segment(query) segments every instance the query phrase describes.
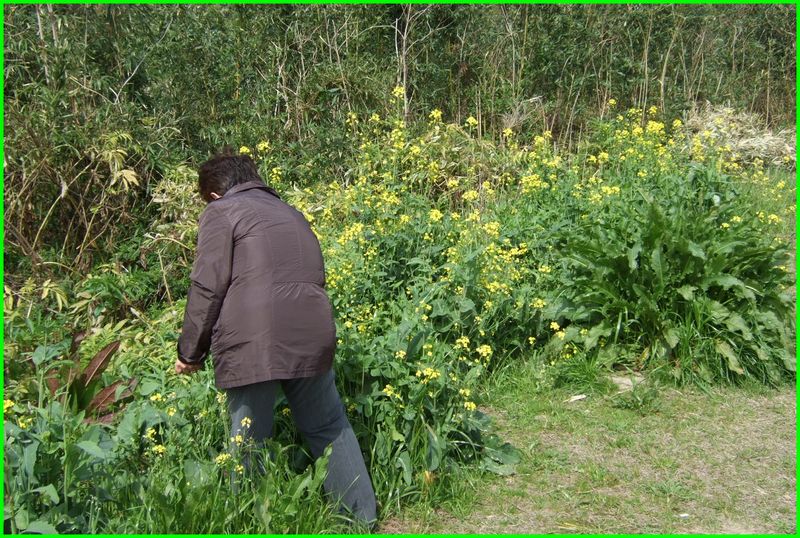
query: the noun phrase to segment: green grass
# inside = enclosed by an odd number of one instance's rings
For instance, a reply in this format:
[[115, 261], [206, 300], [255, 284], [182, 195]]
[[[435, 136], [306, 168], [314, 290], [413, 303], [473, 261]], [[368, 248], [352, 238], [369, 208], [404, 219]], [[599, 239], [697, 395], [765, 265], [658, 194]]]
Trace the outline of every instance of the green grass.
[[544, 392], [529, 365], [517, 365], [498, 374], [482, 396], [482, 403], [505, 437], [524, 453], [516, 476], [495, 477], [472, 472], [464, 495], [438, 510], [417, 506], [384, 523], [383, 532], [439, 533], [443, 532], [520, 533], [562, 532], [745, 533], [791, 533], [796, 529], [795, 490], [795, 435], [796, 413], [795, 389], [788, 385], [775, 390], [753, 385], [708, 390], [659, 388], [656, 407], [633, 409], [617, 406], [614, 393], [589, 393], [586, 399], [570, 403], [564, 402], [575, 393], [568, 388]]

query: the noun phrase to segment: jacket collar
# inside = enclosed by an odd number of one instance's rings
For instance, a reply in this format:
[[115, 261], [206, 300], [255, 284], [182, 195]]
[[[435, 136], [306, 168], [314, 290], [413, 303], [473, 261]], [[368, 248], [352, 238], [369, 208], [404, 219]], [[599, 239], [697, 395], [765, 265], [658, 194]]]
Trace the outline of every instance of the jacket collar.
[[280, 197], [276, 191], [270, 187], [266, 185], [261, 181], [256, 180], [236, 185], [228, 190], [223, 197], [224, 197], [248, 190], [255, 189], [259, 189], [264, 190], [275, 196], [280, 199]]

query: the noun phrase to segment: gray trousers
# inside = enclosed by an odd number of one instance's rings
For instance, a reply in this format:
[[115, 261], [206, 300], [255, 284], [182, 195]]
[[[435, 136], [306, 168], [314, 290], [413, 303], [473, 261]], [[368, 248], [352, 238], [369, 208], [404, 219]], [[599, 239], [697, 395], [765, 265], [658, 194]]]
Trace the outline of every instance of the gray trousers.
[[258, 447], [266, 439], [271, 437], [273, 426], [273, 410], [277, 389], [280, 384], [288, 401], [296, 427], [307, 442], [314, 457], [320, 457], [328, 445], [332, 445], [324, 487], [329, 494], [340, 501], [361, 521], [371, 523], [376, 520], [376, 502], [374, 492], [359, 445], [347, 417], [334, 382], [334, 372], [330, 371], [315, 377], [261, 382], [226, 390], [229, 410], [232, 422], [231, 435], [241, 434], [245, 439], [251, 439]]

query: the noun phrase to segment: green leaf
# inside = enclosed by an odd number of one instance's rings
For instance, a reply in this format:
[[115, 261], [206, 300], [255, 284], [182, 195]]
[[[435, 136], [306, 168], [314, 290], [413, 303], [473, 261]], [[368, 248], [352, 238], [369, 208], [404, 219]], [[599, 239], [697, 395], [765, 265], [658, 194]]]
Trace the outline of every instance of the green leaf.
[[54, 357], [58, 356], [59, 352], [58, 348], [54, 346], [40, 345], [35, 350], [31, 355], [31, 359], [36, 367], [43, 363], [48, 361]]
[[38, 441], [35, 441], [25, 447], [23, 451], [23, 467], [24, 471], [27, 476], [29, 481], [35, 480], [35, 466], [38, 448], [40, 444]]
[[32, 490], [34, 492], [40, 493], [48, 497], [51, 503], [55, 505], [59, 503], [59, 497], [55, 487], [53, 484], [47, 484], [49, 485], [39, 487]]
[[416, 357], [419, 352], [426, 334], [426, 331], [419, 331], [412, 339], [409, 343], [407, 347], [406, 354], [406, 360], [410, 362], [411, 361], [416, 360]]
[[491, 472], [498, 475], [505, 476], [509, 476], [515, 474], [515, 466], [511, 465], [507, 465], [498, 463], [490, 458], [485, 458], [481, 463], [481, 468], [486, 471]]
[[673, 327], [672, 327], [665, 330], [663, 334], [664, 334], [664, 338], [668, 345], [671, 349], [675, 348], [678, 344], [680, 340], [678, 331]]
[[651, 266], [657, 276], [659, 283], [663, 285], [663, 264], [662, 260], [661, 245], [659, 241], [651, 253]]
[[106, 459], [107, 455], [97, 444], [91, 441], [81, 441], [76, 445], [85, 452], [90, 455], [96, 457], [100, 459]]
[[39, 520], [37, 520], [30, 523], [25, 529], [25, 533], [38, 534], [59, 534], [57, 530], [54, 526], [47, 522]]
[[639, 243], [637, 243], [627, 251], [628, 262], [630, 270], [636, 270], [638, 267], [638, 257], [642, 249], [642, 245]]
[[745, 285], [740, 279], [728, 274], [723, 274], [704, 279], [703, 284], [705, 290], [708, 286], [715, 285], [719, 286], [726, 290], [729, 289], [734, 288], [740, 291], [742, 296], [749, 299], [754, 300], [755, 296], [752, 290]]
[[718, 340], [715, 345], [717, 351], [727, 359], [729, 369], [739, 374], [743, 374], [745, 373], [741, 366], [735, 353], [731, 346], [727, 342]]
[[584, 341], [584, 346], [587, 351], [591, 349], [597, 345], [598, 341], [601, 337], [606, 337], [610, 336], [612, 329], [610, 325], [605, 321], [589, 329], [588, 333]]
[[737, 331], [741, 333], [743, 338], [748, 341], [752, 340], [752, 334], [747, 324], [743, 318], [739, 314], [735, 313], [731, 313], [725, 321], [725, 323], [729, 330], [733, 331]]
[[409, 455], [407, 451], [403, 450], [398, 457], [396, 464], [396, 467], [402, 469], [403, 477], [404, 482], [409, 486], [412, 482], [412, 466]]
[[682, 296], [685, 300], [690, 301], [694, 300], [694, 292], [697, 288], [694, 286], [688, 285], [684, 285], [677, 289], [678, 294]]
[[706, 260], [707, 258], [705, 253], [701, 247], [697, 244], [691, 241], [687, 241], [687, 249], [691, 255], [702, 260]]

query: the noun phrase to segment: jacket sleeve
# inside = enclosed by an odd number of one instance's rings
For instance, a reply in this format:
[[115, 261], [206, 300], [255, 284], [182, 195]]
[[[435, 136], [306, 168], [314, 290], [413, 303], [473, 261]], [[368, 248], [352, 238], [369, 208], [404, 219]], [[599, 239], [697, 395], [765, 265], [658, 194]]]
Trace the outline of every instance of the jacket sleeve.
[[196, 257], [191, 274], [191, 284], [188, 295], [181, 335], [178, 341], [178, 357], [181, 362], [188, 364], [203, 363], [210, 348], [212, 329], [216, 323], [231, 280], [231, 275], [233, 244], [233, 231], [227, 215], [212, 202], [200, 217]]

